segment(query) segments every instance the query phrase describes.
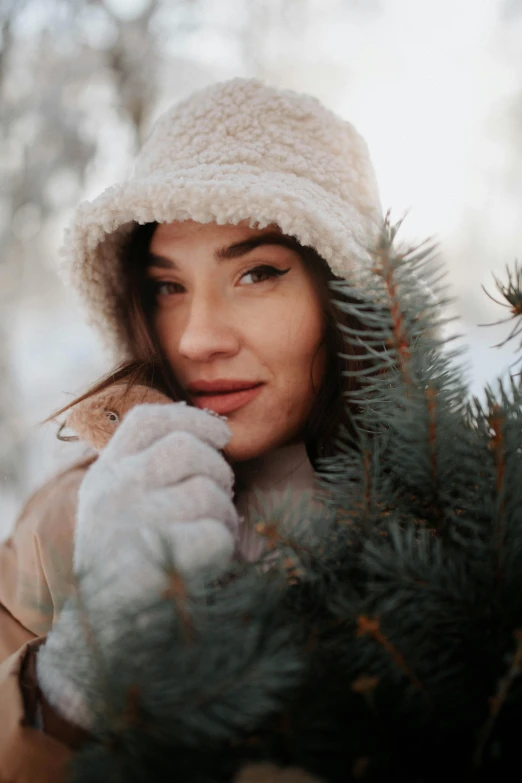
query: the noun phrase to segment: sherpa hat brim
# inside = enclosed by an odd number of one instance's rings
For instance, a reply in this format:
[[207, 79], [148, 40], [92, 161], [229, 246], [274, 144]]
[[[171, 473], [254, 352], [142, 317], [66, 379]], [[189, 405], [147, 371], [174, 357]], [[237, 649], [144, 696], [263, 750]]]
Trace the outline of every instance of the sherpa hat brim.
[[380, 231], [382, 216], [371, 200], [366, 206], [359, 201], [357, 208], [310, 179], [286, 172], [267, 172], [245, 164], [200, 166], [194, 168], [133, 179], [111, 186], [95, 199], [80, 204], [66, 233], [62, 250], [61, 274], [80, 296], [84, 307], [86, 320], [99, 333], [104, 344], [115, 359], [130, 358], [128, 337], [124, 332], [122, 313], [124, 288], [121, 249], [134, 225], [152, 222], [165, 223], [190, 219], [201, 223], [236, 224], [245, 220], [253, 227], [263, 228], [274, 223], [286, 234], [296, 237], [301, 244], [313, 246], [325, 259], [336, 274], [349, 278], [368, 263], [368, 247]]

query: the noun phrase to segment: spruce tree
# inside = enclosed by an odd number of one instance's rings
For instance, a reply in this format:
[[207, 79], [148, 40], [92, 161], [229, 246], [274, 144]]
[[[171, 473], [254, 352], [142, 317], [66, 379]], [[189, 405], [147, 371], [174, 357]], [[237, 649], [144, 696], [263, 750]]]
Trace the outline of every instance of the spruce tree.
[[[96, 675], [84, 683], [95, 718], [93, 738], [75, 758], [69, 771], [71, 783], [166, 783], [175, 780], [197, 783], [292, 781], [437, 783], [441, 781], [504, 781], [516, 775], [522, 703], [522, 388], [516, 373], [486, 388], [483, 401], [468, 395], [460, 354], [443, 335], [446, 292], [433, 243], [405, 249], [396, 248], [397, 225], [387, 215], [371, 266], [359, 280], [332, 282], [332, 291], [345, 341], [365, 351], [355, 370], [358, 390], [346, 396], [354, 428], [339, 430], [334, 456], [319, 461], [321, 509], [286, 498], [277, 514], [260, 512], [255, 529], [266, 538], [266, 552], [256, 564], [235, 564], [227, 574], [208, 573], [183, 580], [166, 553], [164, 559], [165, 589], [161, 595], [147, 597], [118, 618], [117, 642], [101, 651], [94, 641], [103, 618], [91, 615], [80, 575], [76, 600], [82, 605]], [[497, 280], [498, 294], [514, 321], [511, 339], [522, 333], [522, 271], [516, 265], [506, 284]]]

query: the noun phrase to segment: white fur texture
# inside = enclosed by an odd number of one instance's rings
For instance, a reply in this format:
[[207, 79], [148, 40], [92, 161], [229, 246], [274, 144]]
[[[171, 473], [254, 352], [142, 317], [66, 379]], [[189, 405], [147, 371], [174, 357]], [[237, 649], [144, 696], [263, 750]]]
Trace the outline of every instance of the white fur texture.
[[348, 278], [369, 263], [368, 245], [375, 240], [383, 220], [376, 179], [365, 141], [351, 124], [329, 111], [316, 98], [288, 90], [275, 89], [257, 80], [237, 78], [207, 87], [166, 111], [155, 124], [136, 161], [134, 176], [110, 187], [92, 201], [80, 203], [65, 234], [62, 255], [61, 273], [82, 299], [87, 321], [94, 327], [115, 359], [131, 356], [121, 316], [123, 293], [120, 248], [134, 223], [161, 222], [190, 219], [200, 222], [235, 223], [245, 220], [259, 229], [276, 222], [284, 233], [295, 236], [302, 244], [314, 246], [337, 274]]

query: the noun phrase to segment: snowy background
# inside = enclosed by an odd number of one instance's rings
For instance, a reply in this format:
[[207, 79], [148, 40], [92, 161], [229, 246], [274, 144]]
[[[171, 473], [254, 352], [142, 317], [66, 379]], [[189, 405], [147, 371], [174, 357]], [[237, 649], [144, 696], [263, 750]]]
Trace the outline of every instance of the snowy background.
[[484, 383], [507, 369], [513, 350], [490, 348], [506, 334], [506, 327], [486, 329], [477, 326], [504, 315], [481, 291], [481, 283], [492, 290], [492, 275], [522, 256], [522, 2], [511, 0], [258, 0], [0, 0], [0, 538], [8, 534], [25, 497], [55, 471], [78, 456], [75, 445], [56, 441], [56, 426], [37, 423], [110, 368], [95, 338], [83, 324], [76, 304], [60, 284], [56, 271], [61, 235], [75, 205], [129, 174], [132, 158], [155, 118], [170, 103], [213, 81], [239, 76], [258, 76], [276, 85], [309, 92], [356, 125], [368, 143], [380, 184], [383, 207], [398, 217], [408, 210], [402, 238], [420, 240], [432, 235], [439, 241], [466, 344], [471, 392], [480, 393]]

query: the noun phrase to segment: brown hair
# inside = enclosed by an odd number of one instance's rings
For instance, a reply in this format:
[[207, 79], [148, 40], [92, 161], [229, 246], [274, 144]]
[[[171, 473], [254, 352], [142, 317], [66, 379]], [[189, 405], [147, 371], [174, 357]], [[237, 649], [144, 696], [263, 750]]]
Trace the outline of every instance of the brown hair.
[[[369, 360], [360, 358], [365, 351], [364, 345], [347, 344], [339, 324], [363, 331], [362, 325], [355, 317], [342, 312], [336, 305], [328, 283], [343, 279], [335, 276], [326, 262], [313, 247], [301, 245], [294, 237], [289, 237], [293, 247], [300, 256], [314, 281], [325, 316], [325, 330], [322, 345], [326, 342], [327, 348], [326, 372], [304, 430], [303, 437], [312, 465], [318, 457], [334, 455], [335, 451], [335, 439], [342, 425], [349, 433], [353, 433], [352, 415], [355, 408], [346, 396], [356, 389], [357, 381], [352, 374], [348, 377], [343, 374], [344, 370], [364, 369]], [[187, 398], [162, 351], [153, 327], [154, 294], [147, 282], [145, 261], [157, 222], [135, 225], [123, 250], [121, 262], [126, 271], [124, 299], [125, 307], [120, 308], [132, 360], [124, 362], [99, 380], [84, 393], [51, 415], [46, 422], [62, 414], [78, 403], [95, 395], [117, 382], [126, 382], [129, 390], [134, 383], [142, 383], [158, 389], [176, 401]], [[350, 297], [343, 293], [345, 302]]]

